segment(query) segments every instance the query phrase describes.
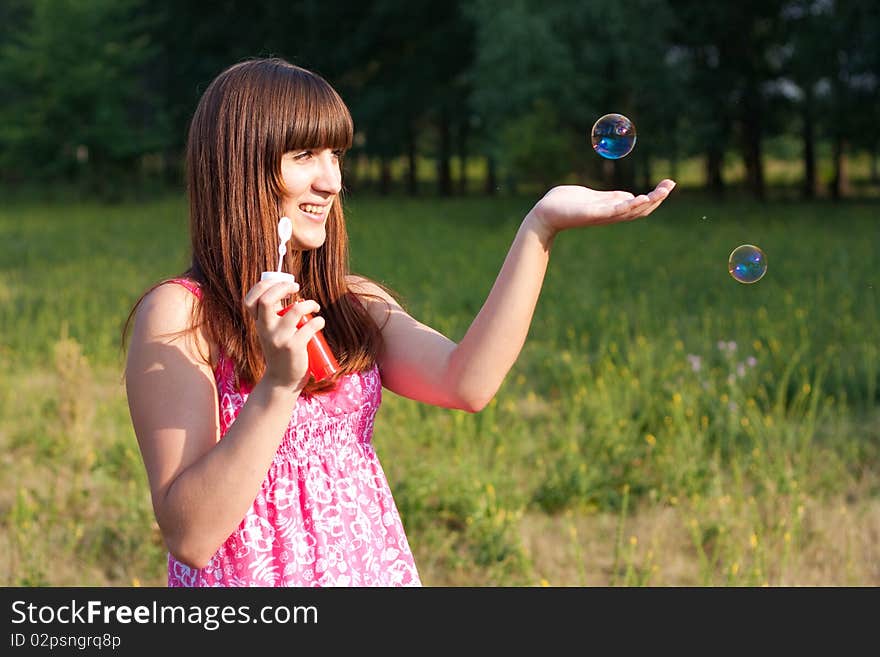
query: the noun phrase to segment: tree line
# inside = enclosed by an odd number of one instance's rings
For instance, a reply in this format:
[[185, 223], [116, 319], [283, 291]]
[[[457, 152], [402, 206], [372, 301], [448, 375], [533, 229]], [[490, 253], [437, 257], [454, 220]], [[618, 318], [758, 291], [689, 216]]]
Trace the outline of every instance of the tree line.
[[[868, 155], [876, 179], [880, 129], [880, 7], [875, 0], [630, 0], [626, 2], [543, 0], [286, 0], [204, 2], [193, 0], [3, 0], [0, 9], [0, 180], [5, 184], [68, 181], [103, 194], [149, 177], [179, 185], [187, 125], [201, 93], [220, 69], [253, 56], [280, 56], [320, 73], [338, 89], [351, 108], [356, 123], [356, 144], [345, 161], [348, 187], [370, 184], [387, 193], [397, 181], [409, 194], [419, 193], [419, 162], [431, 162], [437, 194], [450, 195], [471, 191], [461, 162], [482, 162], [480, 190], [493, 194], [501, 181], [550, 184], [566, 177], [621, 185], [653, 184], [651, 167], [661, 159], [672, 164], [697, 156], [703, 164], [705, 185], [720, 195], [728, 186], [723, 165], [733, 157], [742, 162], [747, 190], [759, 199], [766, 194], [765, 152], [769, 143], [785, 144], [787, 158], [801, 162], [800, 192], [809, 199], [824, 187], [835, 199], [847, 194], [847, 160], [855, 154]], [[608, 112], [624, 113], [636, 123], [640, 138], [634, 155], [617, 161], [601, 160], [590, 150], [589, 133], [595, 119]]]

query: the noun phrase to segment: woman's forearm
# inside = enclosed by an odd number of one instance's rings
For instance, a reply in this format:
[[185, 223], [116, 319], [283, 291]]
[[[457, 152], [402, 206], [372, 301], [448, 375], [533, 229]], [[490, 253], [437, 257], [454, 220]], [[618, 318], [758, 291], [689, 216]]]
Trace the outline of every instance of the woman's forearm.
[[169, 549], [176, 558], [194, 567], [204, 567], [216, 551], [238, 526], [259, 492], [275, 454], [288, 426], [299, 393], [291, 389], [280, 388], [261, 381], [255, 385], [237, 418], [221, 440], [202, 457], [181, 473], [169, 487], [157, 510], [157, 516]]
[[464, 336], [450, 356], [447, 376], [465, 407], [471, 410], [480, 410], [492, 399], [518, 356], [526, 339], [545, 276], [554, 235], [530, 212], [523, 221], [508, 252], [501, 269], [485, 302]]

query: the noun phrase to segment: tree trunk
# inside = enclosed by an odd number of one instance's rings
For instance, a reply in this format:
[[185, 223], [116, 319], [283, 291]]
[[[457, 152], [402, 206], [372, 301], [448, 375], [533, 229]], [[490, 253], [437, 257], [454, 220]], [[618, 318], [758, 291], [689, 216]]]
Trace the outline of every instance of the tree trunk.
[[714, 196], [719, 197], [724, 196], [725, 186], [723, 178], [723, 153], [720, 148], [711, 144], [706, 155], [706, 187]]
[[495, 159], [493, 156], [487, 156], [486, 161], [486, 170], [485, 193], [490, 196], [496, 195], [497, 191], [497, 167]]
[[815, 132], [814, 127], [812, 89], [807, 84], [803, 110], [803, 139], [804, 177], [802, 195], [804, 199], [815, 199], [816, 187]]
[[348, 153], [344, 159], [343, 170], [343, 174], [344, 188], [350, 192], [356, 190], [360, 182], [361, 174], [361, 155]]
[[391, 187], [392, 179], [390, 157], [383, 155], [380, 159], [380, 194], [385, 195], [389, 195], [391, 191]]
[[619, 190], [628, 190], [633, 188], [635, 184], [635, 168], [632, 160], [626, 159], [613, 160], [612, 175], [612, 188]]
[[645, 156], [642, 161], [643, 186], [645, 190], [650, 190], [654, 184], [652, 178], [652, 174], [651, 157]]
[[878, 145], [875, 143], [870, 150], [870, 179], [873, 184], [880, 182], [880, 167], [878, 167]]
[[458, 141], [457, 145], [459, 164], [458, 194], [464, 197], [467, 193], [467, 126], [466, 121], [462, 121], [459, 125], [458, 134]]
[[615, 186], [615, 163], [611, 160], [603, 158], [601, 162], [601, 178], [603, 187], [607, 189], [613, 189]]
[[165, 183], [175, 186], [185, 184], [185, 173], [183, 164], [185, 160], [183, 152], [179, 149], [170, 147], [165, 149], [162, 160], [163, 162], [163, 178]]
[[371, 191], [375, 191], [379, 188], [378, 179], [376, 176], [377, 167], [376, 166], [376, 161], [374, 157], [366, 156], [365, 163], [366, 174], [365, 177], [365, 186]]
[[746, 171], [746, 180], [748, 188], [756, 199], [761, 200], [765, 199], [765, 186], [761, 145], [760, 120], [757, 114], [748, 113], [744, 121], [744, 133], [743, 137], [744, 159]]
[[839, 200], [848, 195], [850, 191], [848, 171], [846, 151], [846, 141], [843, 136], [839, 135], [834, 138], [833, 151], [834, 173], [831, 185], [831, 195], [834, 200]]
[[674, 134], [672, 138], [671, 149], [669, 155], [670, 177], [673, 180], [678, 180], [679, 163], [679, 140]]
[[439, 148], [437, 164], [437, 171], [438, 193], [442, 196], [452, 196], [452, 186], [450, 160], [451, 156], [451, 138], [448, 114], [444, 111], [440, 113], [439, 130]]
[[417, 154], [416, 133], [411, 123], [407, 131], [407, 193], [411, 196], [416, 196], [418, 193], [417, 168]]

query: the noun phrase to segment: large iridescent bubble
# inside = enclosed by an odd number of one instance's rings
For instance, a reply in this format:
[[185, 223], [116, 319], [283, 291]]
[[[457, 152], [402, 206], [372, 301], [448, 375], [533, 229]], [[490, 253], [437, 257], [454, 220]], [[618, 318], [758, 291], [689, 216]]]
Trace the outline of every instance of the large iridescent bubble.
[[607, 159], [619, 159], [629, 154], [635, 146], [637, 134], [634, 124], [626, 117], [620, 114], [610, 113], [599, 118], [593, 126], [591, 133], [591, 140], [593, 148], [598, 154]]
[[744, 244], [732, 250], [728, 262], [728, 270], [731, 276], [740, 283], [748, 284], [755, 283], [763, 277], [767, 270], [767, 257], [759, 247], [749, 244]]

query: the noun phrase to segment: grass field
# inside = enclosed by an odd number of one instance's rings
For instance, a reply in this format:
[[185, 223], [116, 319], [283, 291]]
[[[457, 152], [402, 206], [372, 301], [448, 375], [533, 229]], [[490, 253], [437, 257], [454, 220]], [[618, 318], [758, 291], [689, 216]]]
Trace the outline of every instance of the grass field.
[[[373, 439], [401, 511], [425, 585], [771, 585], [880, 585], [880, 310], [878, 306], [880, 227], [877, 203], [713, 201], [678, 190], [649, 220], [567, 233], [558, 238], [527, 345], [496, 398], [482, 413], [472, 415], [420, 405], [385, 392]], [[165, 552], [151, 510], [146, 479], [129, 419], [121, 376], [120, 328], [131, 305], [146, 285], [186, 267], [185, 202], [178, 197], [121, 205], [15, 202], [0, 211], [0, 542], [1, 585], [165, 585]], [[347, 203], [354, 269], [393, 287], [413, 314], [455, 339], [461, 338], [489, 289], [520, 220], [534, 198], [427, 200], [359, 198]], [[758, 244], [768, 256], [768, 273], [755, 285], [737, 284], [726, 272], [728, 253], [742, 243]]]

